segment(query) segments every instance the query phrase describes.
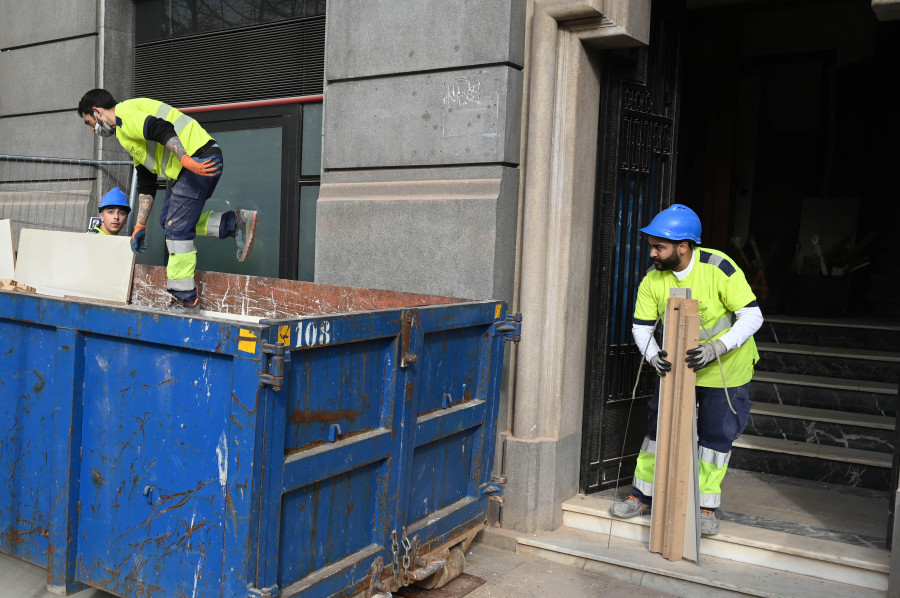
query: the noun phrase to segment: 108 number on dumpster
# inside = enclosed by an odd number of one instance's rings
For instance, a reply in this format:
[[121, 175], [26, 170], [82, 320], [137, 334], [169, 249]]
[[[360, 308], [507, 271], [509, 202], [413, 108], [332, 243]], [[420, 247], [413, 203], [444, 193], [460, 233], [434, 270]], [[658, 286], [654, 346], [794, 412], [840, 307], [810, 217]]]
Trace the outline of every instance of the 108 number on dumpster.
[[331, 335], [331, 321], [318, 321], [316, 322], [300, 322], [296, 324], [296, 348], [305, 347], [310, 347], [330, 344], [332, 340]]

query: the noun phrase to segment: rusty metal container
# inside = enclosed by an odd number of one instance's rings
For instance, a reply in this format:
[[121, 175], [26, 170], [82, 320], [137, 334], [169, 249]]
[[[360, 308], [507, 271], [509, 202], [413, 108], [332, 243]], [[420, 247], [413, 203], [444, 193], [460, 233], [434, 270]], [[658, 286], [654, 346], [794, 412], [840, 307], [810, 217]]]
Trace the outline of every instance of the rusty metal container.
[[499, 301], [476, 301], [202, 272], [197, 279], [206, 312], [193, 317], [165, 313], [164, 270], [137, 266], [131, 306], [116, 306], [0, 291], [0, 468], [0, 550], [48, 569], [48, 586], [60, 594], [91, 586], [125, 597], [347, 596], [389, 591], [441, 569], [441, 556], [467, 542], [484, 525], [488, 498], [502, 494], [502, 480], [490, 480], [505, 340], [518, 334], [519, 324]]

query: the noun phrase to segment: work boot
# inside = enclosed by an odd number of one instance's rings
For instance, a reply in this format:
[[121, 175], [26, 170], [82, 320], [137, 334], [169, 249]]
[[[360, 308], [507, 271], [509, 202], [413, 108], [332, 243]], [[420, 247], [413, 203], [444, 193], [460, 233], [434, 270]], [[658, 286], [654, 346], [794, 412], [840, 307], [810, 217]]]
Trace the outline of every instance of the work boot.
[[719, 528], [719, 523], [713, 510], [701, 509], [700, 512], [700, 523], [701, 535], [714, 535], [718, 534]]
[[248, 256], [254, 240], [255, 227], [257, 222], [258, 212], [253, 210], [245, 210], [238, 207], [235, 211], [235, 237], [237, 248], [237, 258], [239, 262], [244, 262]]
[[637, 496], [631, 495], [625, 499], [614, 503], [610, 509], [610, 513], [614, 516], [625, 519], [635, 517], [641, 515], [649, 514], [651, 508], [649, 504], [645, 504]]
[[169, 311], [176, 314], [193, 315], [199, 314], [200, 308], [199, 297], [195, 297], [194, 301], [187, 302], [173, 297], [173, 303], [169, 306]]

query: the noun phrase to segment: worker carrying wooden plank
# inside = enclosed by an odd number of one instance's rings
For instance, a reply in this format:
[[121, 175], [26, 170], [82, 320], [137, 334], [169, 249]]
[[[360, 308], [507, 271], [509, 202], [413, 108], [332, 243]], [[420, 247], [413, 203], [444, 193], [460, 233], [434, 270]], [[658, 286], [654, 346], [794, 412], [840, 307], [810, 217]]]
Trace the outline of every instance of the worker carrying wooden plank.
[[[741, 434], [748, 422], [751, 405], [749, 386], [759, 356], [752, 335], [762, 326], [763, 316], [744, 274], [728, 256], [719, 251], [700, 247], [701, 222], [696, 213], [684, 205], [675, 204], [661, 212], [642, 230], [647, 236], [654, 267], [640, 283], [633, 320], [633, 337], [644, 357], [661, 377], [672, 368], [668, 353], [661, 350], [652, 335], [657, 321], [664, 316], [671, 288], [689, 288], [693, 299], [698, 300], [701, 325], [699, 347], [687, 350], [683, 357], [696, 372], [696, 386], [701, 534], [708, 535], [719, 533], [715, 511], [721, 504], [721, 483], [725, 475], [734, 440]], [[649, 403], [649, 427], [636, 463], [631, 496], [612, 505], [611, 512], [615, 517], [627, 518], [649, 513], [652, 503], [656, 448], [656, 433], [659, 384]]]
[[139, 208], [131, 241], [132, 250], [137, 254], [146, 251], [146, 226], [154, 201], [157, 176], [164, 176], [169, 182], [159, 222], [164, 229], [169, 256], [167, 266], [167, 289], [173, 297], [172, 311], [198, 313], [201, 305], [194, 280], [197, 258], [194, 240], [199, 231], [206, 236], [222, 238], [234, 237], [237, 244], [237, 259], [244, 262], [252, 246], [257, 216], [257, 211], [237, 209], [226, 212], [203, 211], [204, 204], [213, 193], [222, 174], [224, 162], [221, 148], [197, 121], [165, 103], [147, 98], [136, 98], [119, 102], [106, 89], [93, 89], [83, 95], [77, 109], [83, 121], [96, 134], [102, 137], [115, 136], [124, 149], [132, 156], [138, 175]]

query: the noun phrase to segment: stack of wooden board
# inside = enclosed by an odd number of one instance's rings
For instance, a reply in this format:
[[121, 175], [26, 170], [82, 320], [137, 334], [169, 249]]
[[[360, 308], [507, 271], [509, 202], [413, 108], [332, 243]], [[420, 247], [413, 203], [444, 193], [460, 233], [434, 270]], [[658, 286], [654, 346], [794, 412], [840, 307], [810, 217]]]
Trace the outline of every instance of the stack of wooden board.
[[676, 561], [685, 558], [698, 563], [700, 538], [695, 405], [695, 389], [696, 375], [683, 358], [687, 350], [698, 346], [700, 322], [698, 311], [698, 301], [683, 297], [673, 296], [668, 301], [666, 313], [663, 345], [672, 363], [672, 371], [661, 380], [657, 426], [657, 439], [653, 508], [651, 515], [650, 551], [662, 554], [666, 559]]

